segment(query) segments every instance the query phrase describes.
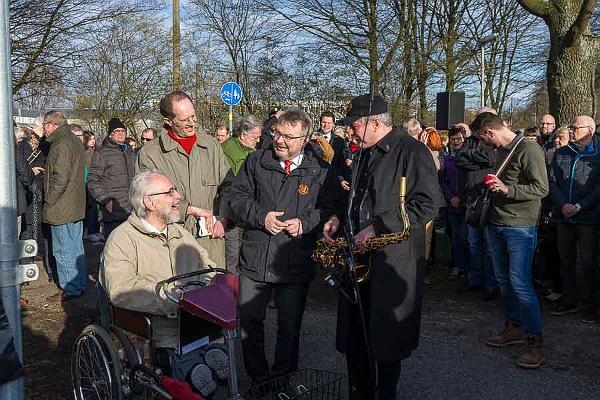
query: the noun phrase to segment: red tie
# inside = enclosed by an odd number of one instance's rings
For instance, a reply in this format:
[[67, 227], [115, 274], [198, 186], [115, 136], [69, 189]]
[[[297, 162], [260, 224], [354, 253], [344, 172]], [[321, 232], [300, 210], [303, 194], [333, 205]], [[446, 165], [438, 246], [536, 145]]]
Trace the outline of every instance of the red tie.
[[290, 175], [291, 171], [292, 160], [284, 160], [284, 170], [286, 174], [286, 175]]

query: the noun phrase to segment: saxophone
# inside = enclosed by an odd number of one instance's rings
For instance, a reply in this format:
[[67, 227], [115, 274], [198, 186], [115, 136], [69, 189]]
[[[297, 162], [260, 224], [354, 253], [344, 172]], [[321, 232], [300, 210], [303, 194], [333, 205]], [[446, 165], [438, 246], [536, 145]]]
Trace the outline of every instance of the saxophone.
[[[347, 242], [344, 236], [336, 239], [331, 243], [327, 243], [323, 240], [319, 240], [316, 245], [316, 249], [312, 252], [312, 259], [326, 270], [334, 270], [333, 273], [344, 271], [346, 268], [346, 259], [344, 252], [347, 247]], [[410, 223], [406, 209], [406, 202], [405, 198], [407, 189], [406, 177], [401, 177], [400, 182], [400, 198], [399, 205], [400, 213], [403, 223], [403, 229], [399, 232], [379, 235], [368, 239], [365, 245], [368, 251], [379, 249], [395, 243], [399, 243], [405, 240], [409, 237]], [[356, 266], [357, 276], [357, 280], [360, 284], [368, 278], [369, 269], [368, 265], [361, 264]], [[358, 254], [358, 246], [352, 246], [352, 254]]]

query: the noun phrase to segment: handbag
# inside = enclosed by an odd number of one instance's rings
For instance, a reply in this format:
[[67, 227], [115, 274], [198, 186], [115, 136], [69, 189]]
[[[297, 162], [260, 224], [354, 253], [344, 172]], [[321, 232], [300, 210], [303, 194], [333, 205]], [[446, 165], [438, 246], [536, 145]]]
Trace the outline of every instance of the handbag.
[[[491, 201], [490, 192], [487, 186], [475, 199], [472, 203], [467, 204], [466, 208], [465, 221], [468, 225], [481, 229], [487, 224], [487, 219]], [[500, 176], [513, 155], [515, 150], [524, 138], [522, 136], [512, 149], [506, 158], [495, 173], [496, 176]]]

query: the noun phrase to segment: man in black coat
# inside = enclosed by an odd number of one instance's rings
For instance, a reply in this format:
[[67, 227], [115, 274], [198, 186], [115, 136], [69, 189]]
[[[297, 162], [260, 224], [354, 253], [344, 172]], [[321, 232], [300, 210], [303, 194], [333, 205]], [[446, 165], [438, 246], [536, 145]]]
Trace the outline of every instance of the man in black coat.
[[129, 187], [134, 175], [135, 154], [129, 146], [125, 144], [126, 132], [124, 124], [117, 118], [112, 118], [109, 122], [108, 135], [101, 146], [93, 154], [88, 177], [88, 189], [93, 198], [100, 204], [102, 219], [104, 226], [104, 235], [106, 239], [115, 228], [127, 219], [132, 210], [129, 200]]
[[[349, 213], [355, 245], [363, 248], [364, 254], [359, 255], [359, 261], [370, 266], [368, 276], [359, 286], [365, 318], [361, 320], [359, 308], [343, 296], [339, 296], [338, 311], [337, 350], [346, 354], [351, 398], [368, 399], [394, 399], [402, 361], [418, 346], [425, 261], [425, 223], [435, 217], [444, 200], [439, 189], [436, 169], [429, 151], [425, 145], [393, 127], [386, 102], [379, 96], [362, 95], [352, 100], [342, 124], [349, 125], [349, 131], [361, 148], [360, 156], [353, 163], [353, 199]], [[407, 240], [369, 251], [364, 246], [369, 239], [378, 235], [403, 231], [404, 226], [399, 207], [400, 177], [407, 177], [406, 207], [410, 223], [410, 233]], [[340, 229], [344, 216], [339, 214], [330, 218], [323, 228], [327, 241]], [[367, 337], [365, 342], [363, 326]]]
[[[322, 224], [331, 214], [335, 201], [326, 194], [336, 186], [329, 183], [328, 179], [334, 179], [329, 170], [329, 165], [310, 151], [303, 151], [310, 137], [311, 120], [306, 113], [298, 109], [288, 109], [281, 114], [273, 128], [273, 147], [250, 154], [225, 197], [229, 204], [233, 219], [245, 227], [242, 240], [239, 268], [240, 272], [240, 291], [238, 301], [239, 318], [243, 333], [242, 344], [245, 367], [255, 384], [293, 372], [297, 369], [298, 361], [300, 329], [309, 285], [314, 275], [314, 266], [310, 256], [322, 228]], [[267, 306], [272, 297], [278, 312], [278, 329], [274, 363], [270, 369], [265, 356], [264, 339], [264, 321]]]

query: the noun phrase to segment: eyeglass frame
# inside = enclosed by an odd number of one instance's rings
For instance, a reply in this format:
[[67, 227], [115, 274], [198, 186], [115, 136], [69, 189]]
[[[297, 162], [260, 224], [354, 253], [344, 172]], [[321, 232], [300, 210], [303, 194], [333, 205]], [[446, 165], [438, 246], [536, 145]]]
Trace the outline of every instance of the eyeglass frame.
[[153, 139], [142, 137], [141, 136], [140, 141], [152, 141]]
[[579, 129], [587, 128], [591, 128], [591, 126], [577, 126], [571, 125], [567, 127], [569, 131], [573, 132]]
[[152, 193], [150, 194], [146, 194], [146, 196], [150, 196], [163, 195], [167, 194], [172, 197], [177, 190], [177, 188], [176, 186], [172, 186], [168, 191], [162, 192]]
[[297, 139], [310, 137], [309, 136], [309, 135], [296, 136], [292, 136], [286, 135], [280, 132], [275, 129], [272, 129], [273, 133], [273, 139], [275, 140], [276, 137], [280, 136], [285, 142]]

